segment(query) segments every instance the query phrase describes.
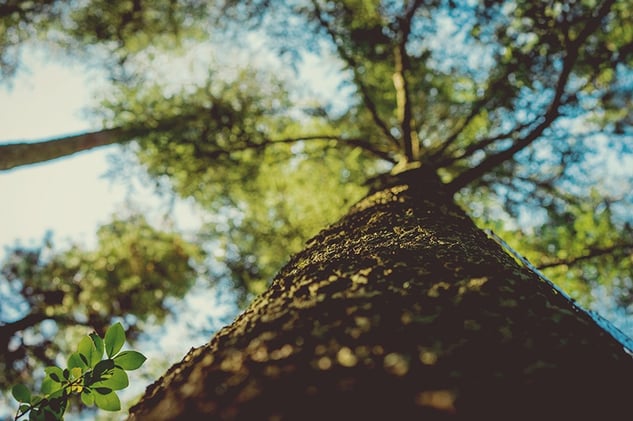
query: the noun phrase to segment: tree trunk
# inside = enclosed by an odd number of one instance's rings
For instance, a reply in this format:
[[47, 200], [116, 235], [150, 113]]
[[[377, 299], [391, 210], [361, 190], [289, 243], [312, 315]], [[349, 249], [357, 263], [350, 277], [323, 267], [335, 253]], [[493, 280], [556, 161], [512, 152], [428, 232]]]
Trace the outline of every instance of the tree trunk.
[[69, 136], [36, 143], [12, 143], [0, 145], [0, 171], [4, 170], [8, 170], [16, 167], [44, 162], [81, 152], [94, 148], [122, 142], [130, 140], [129, 133], [125, 130], [119, 128], [115, 128]]
[[432, 171], [424, 168], [405, 171], [355, 205], [345, 217], [316, 236], [282, 269], [270, 287], [231, 325], [223, 329], [206, 345], [193, 350], [146, 391], [141, 401], [131, 409], [131, 420], [212, 419], [251, 420], [406, 419], [427, 420], [460, 419], [480, 420], [555, 419], [618, 419], [618, 415], [630, 413], [630, 383], [633, 378], [633, 362], [621, 344], [594, 323], [589, 316], [527, 268], [521, 266], [495, 242], [488, 238], [454, 202]]

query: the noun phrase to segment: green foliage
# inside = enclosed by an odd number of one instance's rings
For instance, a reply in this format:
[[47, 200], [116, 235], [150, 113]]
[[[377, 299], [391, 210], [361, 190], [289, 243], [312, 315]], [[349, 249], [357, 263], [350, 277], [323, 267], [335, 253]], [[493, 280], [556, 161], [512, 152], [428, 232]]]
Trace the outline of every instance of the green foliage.
[[118, 219], [100, 228], [97, 233], [98, 245], [95, 251], [85, 251], [76, 246], [54, 257], [40, 267], [29, 268], [35, 272], [21, 272], [17, 262], [6, 269], [17, 278], [38, 291], [62, 291], [63, 295], [53, 307], [53, 314], [61, 314], [80, 309], [89, 319], [133, 314], [143, 319], [151, 315], [163, 318], [167, 310], [160, 304], [166, 296], [182, 296], [194, 281], [196, 273], [193, 263], [201, 258], [201, 251], [197, 246], [182, 239], [178, 234], [157, 231], [138, 215], [126, 220]]
[[[317, 144], [305, 143], [293, 149], [285, 145], [269, 149], [259, 158], [262, 165], [254, 176], [247, 178], [227, 195], [233, 203], [238, 204], [239, 216], [220, 220], [211, 225], [209, 232], [215, 233], [213, 238], [219, 240], [219, 248], [234, 283], [239, 289], [256, 295], [264, 290], [278, 269], [287, 261], [289, 254], [301, 250], [305, 241], [325, 226], [342, 216], [351, 205], [367, 192], [362, 183], [377, 167], [375, 160], [366, 156], [359, 148], [343, 154], [338, 149]], [[199, 200], [212, 200], [212, 196], [202, 196], [206, 191], [200, 190]]]
[[[290, 101], [281, 81], [265, 72], [254, 73], [251, 69], [233, 73], [226, 81], [214, 73], [198, 87], [188, 87], [178, 92], [171, 92], [168, 85], [149, 83], [130, 90], [123, 89], [103, 102], [102, 114], [116, 116], [115, 125], [145, 124], [158, 128], [139, 136], [137, 158], [152, 178], [159, 180], [181, 197], [194, 199], [207, 210], [216, 214], [217, 221], [210, 224], [203, 237], [222, 258], [218, 264], [224, 266], [236, 290], [242, 298], [261, 292], [291, 253], [300, 250], [302, 243], [324, 226], [340, 217], [349, 205], [360, 198], [365, 191], [364, 181], [385, 167], [382, 161], [353, 140], [364, 139], [363, 125], [344, 120], [334, 123], [325, 122], [322, 116], [302, 115], [300, 123], [288, 118]], [[345, 136], [336, 136], [339, 131], [345, 131]]]
[[[117, 317], [125, 318], [129, 325], [132, 340], [146, 321], [161, 321], [170, 312], [166, 300], [184, 296], [198, 276], [204, 253], [201, 246], [185, 239], [178, 233], [154, 229], [143, 217], [133, 216], [127, 219], [116, 219], [98, 229], [96, 249], [88, 250], [73, 245], [70, 249], [53, 252], [48, 246], [38, 250], [14, 249], [3, 262], [0, 280], [5, 292], [1, 300], [23, 310], [16, 315], [0, 314], [3, 322], [0, 326], [0, 346], [8, 351], [0, 357], [0, 384], [5, 388], [14, 382], [28, 380], [29, 374], [41, 364], [50, 365], [57, 354], [68, 352], [68, 343], [72, 343], [89, 328], [101, 331]], [[80, 343], [87, 351], [82, 354], [92, 358], [90, 343], [96, 344], [96, 355], [102, 353], [103, 345], [99, 345], [99, 338], [91, 342], [85, 339]], [[57, 329], [43, 328], [42, 321], [54, 321]], [[72, 360], [75, 367], [82, 367], [83, 362], [78, 354]], [[119, 349], [107, 349], [109, 357]], [[24, 343], [24, 335], [29, 335], [29, 344]], [[120, 347], [121, 342], [110, 342]]]
[[[337, 2], [313, 1], [293, 5], [255, 0], [223, 3], [221, 29], [231, 29], [239, 37], [268, 35], [270, 49], [294, 57], [295, 65], [305, 53], [335, 57], [351, 95], [335, 114], [324, 100], [312, 99], [320, 113], [309, 114], [296, 107], [298, 88], [273, 69], [249, 64], [249, 70], [225, 74], [213, 68], [203, 84], [176, 89], [165, 79], [122, 86], [102, 104], [101, 114], [111, 126], [151, 126], [151, 131], [138, 137], [137, 158], [153, 179], [167, 185], [182, 197], [192, 197], [216, 216], [205, 237], [219, 256], [235, 286], [248, 295], [260, 292], [290, 253], [299, 250], [304, 240], [343, 212], [348, 204], [363, 194], [362, 182], [387, 166], [371, 152], [380, 151], [393, 162], [402, 157], [401, 128], [397, 117], [394, 84], [395, 52], [407, 33], [405, 75], [409, 88], [411, 119], [421, 141], [421, 157], [435, 165], [447, 182], [493, 155], [536, 137], [544, 140], [492, 167], [463, 192], [464, 202], [487, 226], [510, 227], [504, 238], [521, 226], [526, 214], [541, 214], [540, 232], [525, 230], [515, 236], [523, 243], [515, 245], [537, 263], [574, 260], [573, 268], [553, 267], [547, 271], [576, 296], [588, 296], [599, 264], [606, 268], [601, 277], [606, 284], [628, 277], [625, 264], [608, 265], [605, 257], [575, 260], [589, 251], [627, 244], [625, 236], [611, 243], [593, 241], [600, 232], [622, 232], [622, 224], [601, 225], [557, 217], [559, 210], [592, 200], [589, 185], [579, 174], [592, 174], [594, 185], [600, 176], [587, 165], [596, 150], [589, 135], [596, 129], [614, 134], [613, 147], [624, 151], [629, 124], [631, 44], [630, 9], [623, 0], [617, 1], [599, 18], [604, 2], [534, 2], [525, 0], [464, 3], [429, 1], [414, 11], [414, 4], [350, 0]], [[340, 140], [300, 140], [313, 134], [366, 141], [372, 148], [352, 147]], [[542, 119], [554, 109], [553, 120], [541, 128]], [[554, 249], [549, 238], [554, 236], [558, 245]], [[582, 215], [591, 215], [591, 209], [582, 209]], [[297, 140], [279, 145], [276, 140]]]
[[574, 298], [586, 306], [591, 306], [591, 293], [594, 288], [601, 287], [613, 292], [622, 305], [626, 306], [630, 305], [630, 282], [633, 269], [633, 261], [630, 257], [633, 246], [633, 230], [629, 224], [623, 223], [611, 209], [612, 205], [595, 190], [591, 188], [589, 198], [579, 203], [566, 203], [549, 207], [547, 216], [543, 216], [542, 222], [535, 218], [523, 227], [519, 229], [511, 225], [495, 224], [485, 218], [479, 218], [480, 225], [490, 228], [503, 238], [516, 250], [520, 250], [523, 255], [549, 278]]
[[193, 25], [201, 17], [206, 15], [204, 3], [186, 2], [177, 2], [165, 0], [154, 1], [150, 3], [135, 1], [119, 1], [91, 0], [83, 6], [69, 10], [68, 15], [73, 24], [62, 27], [81, 45], [86, 45], [110, 42], [120, 42], [120, 48], [129, 54], [137, 52], [151, 45], [163, 45], [167, 47], [174, 47], [176, 41], [184, 35], [193, 36], [202, 36], [201, 28]]
[[[125, 332], [121, 323], [116, 323], [108, 328], [103, 339], [94, 332], [82, 338], [77, 345], [77, 350], [68, 357], [67, 368], [63, 369], [57, 366], [46, 367], [40, 393], [34, 395], [23, 383], [13, 386], [12, 395], [20, 404], [14, 419], [18, 420], [28, 414], [30, 420], [62, 420], [70, 399], [74, 395], [79, 395], [85, 406], [94, 406], [107, 411], [119, 411], [121, 407], [116, 391], [124, 389], [130, 385], [126, 371], [138, 369], [147, 358], [137, 351], [127, 351], [119, 352], [125, 342]], [[107, 354], [104, 359], [104, 349]]]
[[[241, 173], [255, 170], [257, 154], [273, 141], [279, 127], [287, 124], [288, 102], [287, 94], [280, 86], [280, 82], [273, 77], [267, 77], [265, 73], [257, 74], [251, 70], [244, 70], [236, 73], [228, 82], [213, 74], [198, 87], [187, 87], [178, 92], [170, 93], [168, 87], [155, 83], [144, 84], [131, 89], [124, 87], [112, 97], [102, 102], [102, 112], [116, 116], [111, 124], [129, 126], [139, 125], [154, 128], [138, 138], [140, 149], [138, 155], [141, 162], [153, 177], [168, 176], [172, 185], [185, 196], [196, 195], [201, 184], [220, 193], [225, 189], [222, 183], [241, 181]], [[234, 170], [238, 162], [243, 170], [234, 175]], [[250, 156], [250, 160], [241, 159]], [[209, 167], [208, 162], [215, 162]]]
[[47, 43], [53, 42], [72, 56], [84, 51], [84, 59], [94, 56], [111, 61], [113, 73], [120, 77], [120, 65], [133, 55], [150, 49], [154, 51], [173, 50], [180, 47], [185, 39], [201, 39], [207, 31], [201, 23], [203, 19], [209, 17], [210, 7], [203, 2], [161, 0], [149, 2], [126, 0], [107, 1], [103, 0], [91, 0], [80, 2], [68, 2], [60, 0], [17, 1], [10, 0], [0, 5], [0, 33], [4, 34], [0, 39], [0, 75], [8, 79], [13, 77], [20, 64], [21, 50], [38, 38]]

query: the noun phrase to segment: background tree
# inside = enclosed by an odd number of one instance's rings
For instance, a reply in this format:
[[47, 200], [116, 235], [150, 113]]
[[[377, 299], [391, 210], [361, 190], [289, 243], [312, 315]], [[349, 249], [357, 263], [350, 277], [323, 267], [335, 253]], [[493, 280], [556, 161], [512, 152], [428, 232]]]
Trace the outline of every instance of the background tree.
[[[94, 112], [104, 121], [98, 135], [110, 142], [137, 141], [129, 148], [152, 181], [182, 197], [192, 197], [215, 216], [203, 239], [222, 255], [220, 269], [230, 276], [244, 300], [263, 290], [287, 256], [324, 225], [335, 220], [372, 185], [383, 181], [379, 174], [402, 162], [424, 162], [435, 167], [449, 190], [482, 226], [493, 228], [577, 298], [590, 303], [592, 290], [600, 283], [610, 290], [624, 306], [630, 299], [631, 232], [627, 212], [631, 203], [630, 173], [617, 173], [618, 183], [610, 182], [611, 170], [630, 161], [632, 26], [627, 1], [575, 2], [484, 1], [467, 4], [448, 1], [370, 2], [314, 2], [229, 2], [211, 6], [189, 2], [89, 2], [75, 8], [62, 1], [34, 7], [23, 1], [2, 12], [4, 29], [17, 35], [2, 59], [19, 63], [14, 52], [33, 34], [93, 63], [109, 67], [112, 86]], [[318, 94], [318, 81], [312, 89], [292, 80], [303, 64], [317, 57], [318, 69], [336, 69], [341, 88], [336, 98]], [[163, 65], [195, 44], [199, 47], [189, 83], [173, 79], [176, 70]], [[239, 71], [224, 51], [245, 51], [254, 57]], [[72, 137], [70, 150], [81, 150], [80, 136]], [[164, 52], [177, 45], [185, 47], [181, 51]], [[36, 152], [42, 145], [22, 147]]]
[[160, 323], [168, 312], [167, 299], [182, 298], [190, 289], [198, 274], [197, 266], [201, 267], [203, 254], [198, 245], [185, 241], [178, 233], [157, 231], [138, 215], [125, 220], [116, 219], [100, 228], [97, 233], [98, 243], [96, 250], [85, 250], [75, 246], [62, 252], [53, 253], [50, 239], [39, 249], [17, 247], [9, 251], [2, 266], [3, 293], [0, 308], [0, 335], [2, 355], [0, 362], [2, 366], [1, 387], [5, 389], [18, 382], [30, 382], [35, 371], [42, 364], [53, 365], [58, 354], [70, 355], [64, 345], [94, 330], [102, 334], [112, 321], [122, 319], [127, 323], [129, 339], [134, 339], [143, 328], [144, 322]]

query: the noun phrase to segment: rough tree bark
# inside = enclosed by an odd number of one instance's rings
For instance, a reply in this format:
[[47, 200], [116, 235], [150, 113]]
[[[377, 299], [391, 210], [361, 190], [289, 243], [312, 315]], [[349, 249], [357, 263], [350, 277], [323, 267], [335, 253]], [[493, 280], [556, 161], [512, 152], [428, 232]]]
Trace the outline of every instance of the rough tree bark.
[[213, 419], [265, 420], [356, 419], [474, 419], [615, 419], [630, 412], [628, 383], [633, 379], [633, 361], [621, 344], [595, 324], [592, 318], [528, 269], [517, 264], [512, 257], [474, 225], [439, 182], [433, 171], [423, 168], [403, 172], [356, 204], [343, 219], [321, 232], [281, 270], [269, 289], [229, 326], [224, 328], [206, 345], [193, 350], [146, 391], [140, 402], [131, 409], [130, 420]]

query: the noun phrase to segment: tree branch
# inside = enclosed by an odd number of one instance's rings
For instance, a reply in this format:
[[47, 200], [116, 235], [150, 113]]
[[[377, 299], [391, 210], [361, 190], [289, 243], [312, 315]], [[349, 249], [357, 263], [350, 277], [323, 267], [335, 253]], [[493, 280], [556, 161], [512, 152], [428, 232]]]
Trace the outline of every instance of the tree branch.
[[447, 186], [450, 191], [455, 192], [483, 175], [509, 159], [513, 158], [516, 153], [522, 150], [534, 142], [556, 119], [559, 115], [559, 109], [565, 90], [570, 75], [578, 56], [578, 51], [583, 43], [589, 35], [597, 29], [602, 19], [609, 11], [614, 0], [608, 0], [603, 3], [594, 19], [587, 24], [576, 38], [571, 41], [563, 62], [563, 67], [560, 73], [555, 89], [554, 96], [543, 117], [542, 122], [523, 138], [515, 141], [513, 145], [505, 150], [489, 156], [476, 166], [463, 172], [453, 179]]
[[18, 332], [34, 326], [45, 320], [52, 320], [57, 323], [71, 325], [84, 325], [89, 326], [89, 325], [61, 314], [53, 315], [48, 315], [42, 312], [33, 312], [20, 319], [13, 322], [0, 324], [0, 338], [8, 341]]
[[539, 180], [533, 177], [528, 177], [516, 176], [512, 177], [517, 180], [532, 184], [537, 188], [541, 189], [545, 193], [566, 203], [575, 204], [579, 204], [579, 199], [560, 190], [554, 186], [554, 180], [559, 177], [563, 174], [557, 174], [557, 175], [547, 180]]
[[395, 146], [400, 146], [398, 141], [390, 131], [386, 124], [379, 115], [378, 111], [369, 94], [369, 90], [362, 81], [361, 75], [358, 70], [358, 64], [354, 58], [346, 52], [338, 40], [337, 34], [335, 32], [324, 18], [321, 9], [316, 0], [312, 0], [317, 19], [322, 28], [327, 32], [337, 49], [340, 56], [347, 64], [352, 71], [353, 75], [353, 79], [359, 90], [364, 104], [370, 113], [373, 121], [387, 139], [392, 142]]
[[20, 166], [28, 165], [47, 161], [70, 155], [102, 146], [118, 143], [126, 142], [132, 139], [128, 134], [126, 130], [121, 128], [115, 128], [86, 133], [58, 138], [46, 141], [34, 143], [12, 143], [0, 145], [0, 171], [7, 170]]
[[[472, 104], [472, 108], [470, 113], [455, 130], [440, 146], [436, 151], [431, 154], [431, 159], [436, 160], [440, 158], [446, 151], [458, 138], [468, 126], [473, 119], [477, 116], [483, 107], [486, 107], [489, 102], [498, 94], [498, 90], [510, 73], [514, 70], [514, 66], [509, 66], [503, 74], [493, 80], [488, 87], [486, 94], [474, 103]], [[494, 142], [502, 138], [495, 136], [491, 141], [481, 148], [477, 148], [481, 141], [486, 142], [486, 139], [470, 145], [469, 149], [475, 148], [482, 149]], [[463, 156], [455, 159], [443, 158], [440, 166], [450, 164], [458, 159], [462, 159]], [[523, 128], [528, 125], [520, 127]]]
[[406, 50], [406, 45], [410, 34], [411, 26], [411, 21], [417, 9], [420, 5], [422, 1], [416, 1], [412, 5], [406, 12], [404, 16], [398, 19], [401, 33], [400, 39], [394, 49], [394, 67], [393, 82], [396, 93], [397, 114], [402, 133], [402, 139], [403, 147], [407, 161], [412, 162], [418, 158], [420, 143], [415, 130], [415, 124], [413, 120], [411, 103], [408, 84], [407, 74], [409, 70], [409, 59]]
[[120, 143], [125, 143], [133, 140], [137, 137], [156, 131], [170, 130], [183, 125], [198, 116], [194, 113], [179, 115], [159, 121], [152, 125], [150, 124], [144, 126], [139, 124], [125, 127], [119, 127], [61, 137], [41, 142], [24, 142], [8, 143], [0, 145], [0, 171], [7, 170], [21, 166], [34, 164], [56, 159], [95, 148]]
[[443, 167], [451, 164], [455, 162], [469, 157], [478, 151], [484, 149], [498, 141], [508, 139], [517, 134], [522, 130], [533, 124], [535, 122], [531, 122], [518, 125], [509, 131], [487, 138], [481, 139], [478, 141], [469, 145], [461, 154], [451, 157], [447, 157], [438, 161], [437, 167]]
[[228, 149], [218, 149], [205, 153], [211, 159], [216, 159], [230, 154], [235, 152], [239, 152], [247, 150], [262, 150], [277, 144], [285, 144], [296, 143], [304, 141], [337, 141], [343, 146], [352, 146], [359, 147], [381, 159], [396, 165], [397, 161], [389, 152], [376, 147], [366, 140], [355, 138], [348, 138], [338, 135], [309, 135], [275, 139], [268, 139], [262, 142], [257, 143], [253, 142], [246, 142], [239, 146]]
[[633, 243], [627, 243], [601, 248], [596, 248], [590, 249], [588, 253], [578, 256], [571, 257], [567, 259], [558, 259], [545, 263], [539, 264], [538, 269], [544, 269], [562, 266], [572, 266], [584, 261], [610, 254], [614, 252], [629, 253], [633, 251]]
[[16, 332], [24, 330], [29, 327], [35, 326], [37, 324], [51, 317], [41, 313], [31, 313], [19, 320], [13, 322], [0, 325], [0, 337], [3, 338], [10, 339]]

